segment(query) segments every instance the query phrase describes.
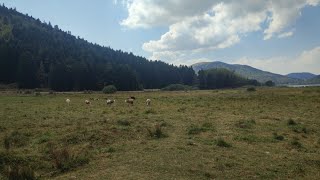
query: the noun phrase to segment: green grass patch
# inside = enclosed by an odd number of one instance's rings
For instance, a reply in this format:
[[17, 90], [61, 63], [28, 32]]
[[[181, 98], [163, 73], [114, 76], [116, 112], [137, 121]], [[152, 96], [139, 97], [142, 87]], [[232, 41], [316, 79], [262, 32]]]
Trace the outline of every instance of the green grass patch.
[[256, 123], [255, 120], [241, 120], [236, 123], [236, 127], [243, 129], [252, 129]]
[[211, 123], [205, 123], [200, 126], [192, 124], [187, 130], [189, 135], [196, 135], [202, 133], [202, 132], [213, 131], [215, 130], [213, 124]]

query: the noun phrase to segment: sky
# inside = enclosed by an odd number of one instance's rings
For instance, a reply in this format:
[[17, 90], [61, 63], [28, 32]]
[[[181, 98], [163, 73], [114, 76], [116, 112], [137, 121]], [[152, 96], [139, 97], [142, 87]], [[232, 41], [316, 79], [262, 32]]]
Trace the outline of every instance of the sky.
[[91, 42], [143, 56], [152, 60], [158, 60], [177, 65], [181, 64], [190, 65], [199, 62], [220, 61], [235, 64], [244, 64], [275, 73], [284, 74], [295, 72], [308, 72], [320, 74], [320, 0], [209, 0], [107, 0], [27, 0], [0, 0], [1, 5], [3, 3], [8, 7], [16, 8], [19, 12], [30, 15], [41, 20], [58, 26], [65, 31], [70, 31], [73, 35], [81, 37]]

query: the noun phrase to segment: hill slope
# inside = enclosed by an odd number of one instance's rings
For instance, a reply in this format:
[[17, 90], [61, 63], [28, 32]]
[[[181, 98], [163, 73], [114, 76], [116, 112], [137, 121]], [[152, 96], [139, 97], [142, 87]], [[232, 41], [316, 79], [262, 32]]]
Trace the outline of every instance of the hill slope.
[[244, 65], [233, 64], [229, 64], [217, 61], [213, 62], [205, 62], [197, 63], [192, 65], [193, 69], [197, 72], [202, 69], [205, 70], [213, 68], [223, 68], [231, 70], [240, 75], [247, 78], [251, 79], [255, 79], [259, 81], [260, 82], [265, 82], [269, 80], [271, 80], [277, 84], [296, 83], [297, 83], [301, 80], [291, 78], [281, 75], [268, 72], [257, 69], [250, 66]]
[[286, 75], [287, 77], [292, 78], [304, 80], [312, 79], [312, 78], [316, 77], [316, 75], [311, 73], [305, 72], [301, 72], [303, 73], [291, 73]]
[[310, 79], [306, 81], [306, 84], [320, 84], [320, 75], [316, 76], [315, 77]]
[[49, 23], [43, 23], [38, 19], [22, 14], [13, 9], [9, 9], [0, 5], [0, 84], [18, 83], [19, 87], [24, 88], [48, 87], [52, 89], [61, 91], [90, 89], [95, 90], [101, 90], [104, 85], [109, 84], [114, 84], [119, 90], [136, 90], [142, 88], [160, 88], [170, 84], [182, 83], [191, 85], [195, 74], [192, 68], [185, 66], [178, 67], [159, 61], [149, 61], [142, 57], [136, 56], [131, 53], [122, 52], [121, 50], [114, 50], [109, 47], [103, 47], [89, 42], [79, 37], [74, 37], [71, 33], [60, 30], [58, 26], [53, 26]]

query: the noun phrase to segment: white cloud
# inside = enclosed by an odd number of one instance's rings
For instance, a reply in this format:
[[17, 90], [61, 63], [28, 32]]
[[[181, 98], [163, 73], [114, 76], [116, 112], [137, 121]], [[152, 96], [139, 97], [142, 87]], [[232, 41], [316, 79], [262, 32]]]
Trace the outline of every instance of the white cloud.
[[288, 31], [290, 32], [285, 32], [283, 33], [278, 35], [278, 38], [285, 38], [289, 37], [293, 35], [293, 31]]
[[297, 56], [295, 57], [276, 57], [261, 59], [257, 59], [245, 57], [243, 57], [233, 62], [234, 63], [241, 64], [245, 64], [264, 70], [281, 74], [286, 74], [294, 72], [309, 72], [317, 74], [320, 74], [320, 46], [314, 48], [313, 49], [304, 51]]
[[199, 52], [208, 51], [227, 48], [241, 41], [241, 38], [249, 33], [260, 31], [263, 32], [265, 40], [275, 37], [282, 38], [288, 37], [293, 35], [293, 31], [288, 31], [293, 25], [296, 20], [301, 14], [302, 9], [307, 6], [314, 6], [319, 5], [320, 0], [265, 0], [261, 1], [253, 0], [202, 0], [200, 1], [188, 0], [124, 0], [128, 11], [128, 17], [121, 22], [121, 25], [128, 28], [149, 28], [157, 26], [169, 27], [168, 32], [164, 33], [159, 39], [150, 41], [143, 44], [143, 49], [153, 54], [151, 58], [163, 58], [159, 60], [175, 61], [174, 57], [178, 58]]

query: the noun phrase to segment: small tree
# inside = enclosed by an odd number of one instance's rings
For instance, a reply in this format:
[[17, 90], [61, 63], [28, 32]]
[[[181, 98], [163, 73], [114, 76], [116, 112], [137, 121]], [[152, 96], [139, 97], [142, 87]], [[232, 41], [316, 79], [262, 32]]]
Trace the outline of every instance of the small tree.
[[117, 90], [115, 86], [113, 85], [107, 85], [109, 86], [105, 86], [102, 91], [104, 94], [112, 94], [116, 92]]

